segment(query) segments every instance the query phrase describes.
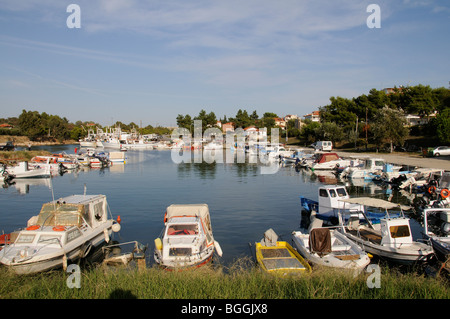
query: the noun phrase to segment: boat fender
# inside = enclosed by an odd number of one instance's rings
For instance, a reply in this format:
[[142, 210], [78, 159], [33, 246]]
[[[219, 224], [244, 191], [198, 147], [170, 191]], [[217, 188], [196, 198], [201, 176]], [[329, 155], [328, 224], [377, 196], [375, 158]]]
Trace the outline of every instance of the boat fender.
[[92, 247], [92, 246], [91, 242], [88, 241], [83, 244], [80, 250], [80, 258], [85, 258], [89, 253]]
[[121, 223], [121, 219], [120, 214], [117, 218], [117, 223], [120, 224]]
[[110, 237], [108, 231], [108, 230], [106, 227], [103, 232], [104, 232], [105, 239], [106, 243], [109, 243]]
[[441, 193], [440, 194], [443, 199], [446, 199], [448, 196], [449, 198], [450, 192], [448, 189], [442, 189]]
[[121, 228], [120, 223], [114, 223], [112, 226], [112, 230], [117, 233], [118, 232], [119, 232]]
[[167, 212], [166, 210], [164, 217], [164, 223], [168, 222], [167, 221]]
[[155, 244], [155, 248], [158, 250], [162, 251], [163, 245], [161, 239], [162, 238], [157, 238], [154, 240]]
[[217, 253], [221, 258], [223, 254], [220, 244], [218, 243], [220, 242], [214, 241], [214, 246]]
[[63, 256], [62, 262], [63, 260], [63, 270], [66, 271], [67, 269], [68, 264], [67, 261], [67, 257], [65, 253]]

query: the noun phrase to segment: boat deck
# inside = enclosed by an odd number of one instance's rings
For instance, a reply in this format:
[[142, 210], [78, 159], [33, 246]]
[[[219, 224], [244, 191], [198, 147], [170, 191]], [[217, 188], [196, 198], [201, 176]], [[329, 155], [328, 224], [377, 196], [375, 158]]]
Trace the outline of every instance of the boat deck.
[[346, 229], [346, 231], [356, 237], [359, 237], [367, 241], [371, 242], [375, 244], [381, 244], [381, 235], [375, 233], [369, 230], [365, 229], [358, 229], [360, 230], [354, 229]]

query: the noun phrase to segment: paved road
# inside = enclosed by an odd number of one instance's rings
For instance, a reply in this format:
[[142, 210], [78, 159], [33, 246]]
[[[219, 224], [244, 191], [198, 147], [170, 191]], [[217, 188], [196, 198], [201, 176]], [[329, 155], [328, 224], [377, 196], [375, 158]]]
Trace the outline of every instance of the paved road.
[[335, 152], [342, 157], [346, 157], [353, 156], [363, 158], [361, 157], [368, 156], [383, 158], [387, 162], [392, 164], [401, 165], [406, 165], [419, 167], [426, 168], [430, 168], [441, 169], [450, 171], [450, 156], [432, 157], [423, 157], [419, 155], [411, 155], [407, 153], [383, 154], [385, 153], [358, 153], [344, 152], [336, 150]]

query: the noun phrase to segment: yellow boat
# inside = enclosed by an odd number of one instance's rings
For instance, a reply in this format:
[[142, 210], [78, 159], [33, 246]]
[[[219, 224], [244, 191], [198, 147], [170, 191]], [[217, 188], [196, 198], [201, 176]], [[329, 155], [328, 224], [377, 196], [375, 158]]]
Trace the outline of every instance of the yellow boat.
[[283, 276], [288, 275], [299, 275], [312, 273], [311, 267], [297, 251], [288, 243], [284, 241], [263, 241], [255, 243], [256, 259], [261, 268], [265, 271], [269, 273]]

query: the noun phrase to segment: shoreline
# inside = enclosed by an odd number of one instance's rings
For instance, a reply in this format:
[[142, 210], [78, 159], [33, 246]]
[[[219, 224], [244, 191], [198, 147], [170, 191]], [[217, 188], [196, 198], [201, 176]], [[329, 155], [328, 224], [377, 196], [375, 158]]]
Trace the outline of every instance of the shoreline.
[[[383, 158], [386, 162], [397, 165], [403, 165], [426, 168], [440, 169], [450, 171], [450, 156], [432, 157], [424, 157], [419, 153], [414, 154], [405, 152], [399, 153], [400, 152], [388, 153], [364, 152], [354, 152], [335, 149], [331, 151], [336, 153], [342, 157], [353, 157], [357, 158], [372, 157]], [[25, 137], [16, 137], [4, 135], [0, 137], [0, 143], [4, 143], [8, 140], [15, 140], [14, 145], [19, 147], [38, 146], [64, 145], [79, 144], [79, 142], [74, 140], [67, 140], [62, 142], [49, 142], [51, 141], [39, 142], [31, 141]], [[294, 146], [292, 145], [286, 145], [287, 148]], [[308, 148], [303, 149], [308, 151]]]
[[334, 150], [338, 155], [342, 157], [357, 157], [361, 158], [369, 156], [369, 157], [380, 158], [384, 159], [386, 162], [397, 165], [402, 165], [413, 166], [421, 168], [425, 168], [440, 169], [450, 171], [450, 156], [432, 157], [424, 157], [420, 154], [400, 153], [374, 153], [376, 152], [360, 153], [353, 152]]

